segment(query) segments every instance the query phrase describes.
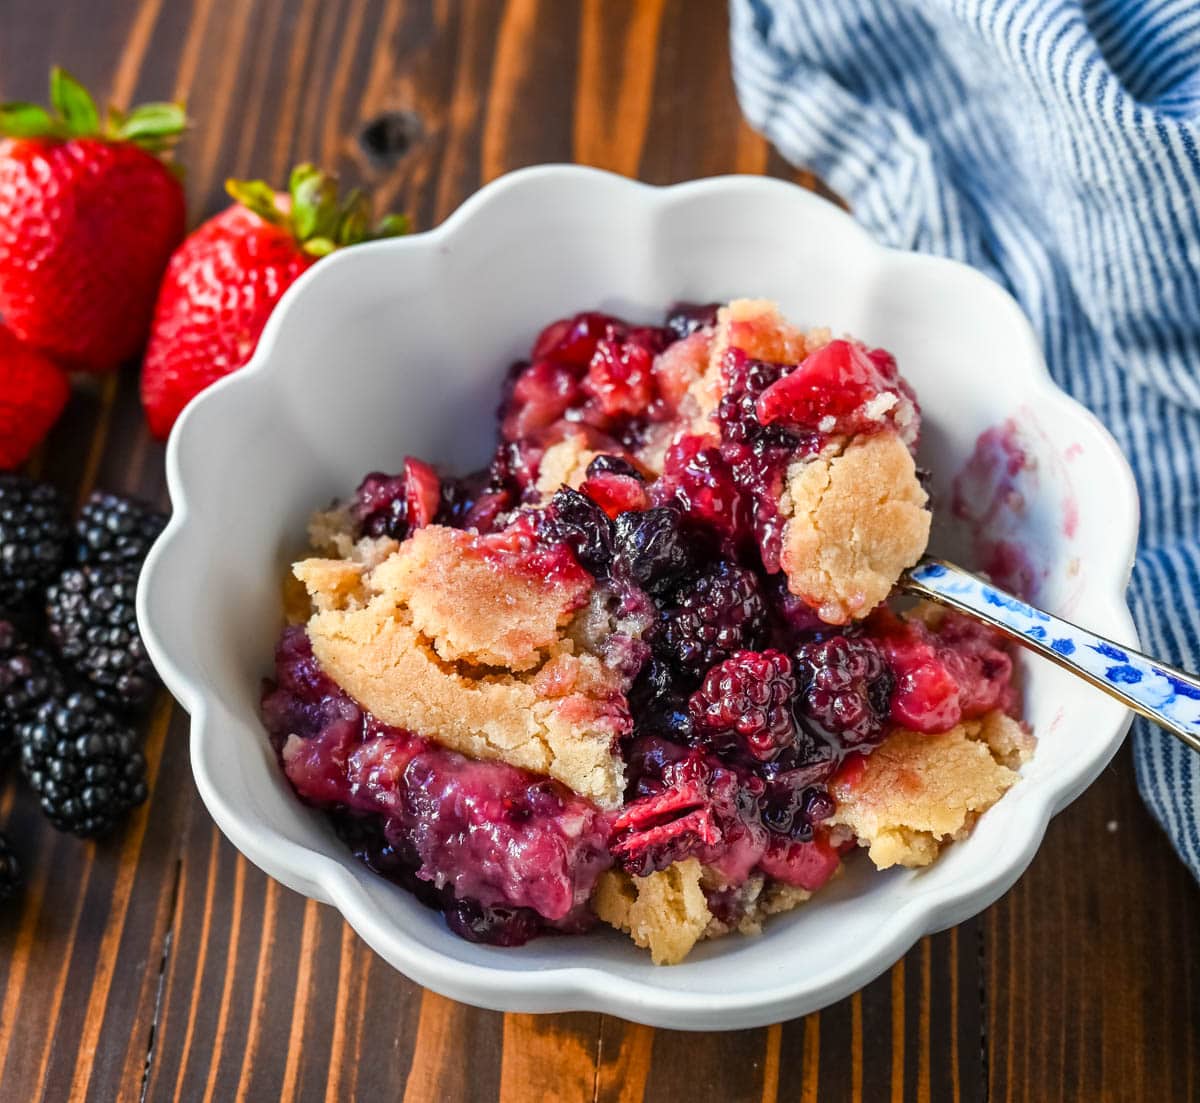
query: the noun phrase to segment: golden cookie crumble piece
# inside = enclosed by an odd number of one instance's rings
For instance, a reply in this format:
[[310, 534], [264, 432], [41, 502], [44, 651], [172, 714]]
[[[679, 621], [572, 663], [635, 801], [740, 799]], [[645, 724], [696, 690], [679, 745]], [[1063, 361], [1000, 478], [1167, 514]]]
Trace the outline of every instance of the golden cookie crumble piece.
[[592, 897], [592, 908], [601, 920], [629, 934], [637, 946], [650, 950], [652, 961], [657, 965], [676, 964], [683, 960], [705, 933], [713, 919], [701, 886], [703, 869], [698, 859], [690, 858], [644, 877], [632, 877], [620, 871], [611, 870], [601, 875]]
[[677, 964], [685, 958], [698, 942], [735, 933], [758, 935], [766, 918], [791, 910], [812, 897], [812, 892], [753, 874], [738, 890], [738, 921], [729, 924], [713, 916], [703, 891], [705, 887], [716, 887], [721, 881], [692, 857], [644, 877], [634, 877], [621, 870], [608, 870], [599, 880], [590, 903], [600, 920], [628, 934], [640, 948], [648, 948], [656, 965]]
[[832, 786], [837, 808], [828, 823], [848, 827], [879, 869], [897, 865], [916, 867], [932, 863], [945, 843], [965, 836], [979, 816], [1019, 779], [1015, 769], [1032, 754], [1033, 739], [1017, 722], [999, 711], [977, 720], [962, 723], [946, 733], [932, 735], [901, 730], [890, 735], [863, 763], [861, 772]]
[[843, 624], [863, 616], [887, 597], [903, 570], [917, 562], [927, 546], [931, 520], [927, 496], [918, 479], [912, 455], [897, 433], [887, 431], [851, 439], [840, 450], [829, 447], [813, 458], [797, 461], [790, 466], [779, 508], [786, 521], [782, 539], [781, 563], [791, 592], [806, 600], [826, 623]]
[[408, 609], [414, 628], [432, 642], [433, 649], [442, 660], [501, 667], [517, 672], [530, 670], [545, 660], [576, 610], [585, 603], [592, 585], [583, 578], [550, 586], [542, 576], [519, 570], [504, 570], [481, 548], [479, 538], [469, 533], [433, 524], [417, 530], [375, 570], [374, 584]]
[[560, 487], [565, 486], [578, 490], [586, 478], [587, 467], [598, 453], [588, 447], [586, 435], [580, 431], [569, 431], [560, 439], [547, 448], [538, 467], [538, 477], [535, 485], [544, 505]]
[[560, 579], [554, 584], [484, 553], [482, 537], [438, 526], [421, 528], [377, 565], [312, 558], [296, 565], [296, 575], [306, 584], [315, 611], [306, 628], [318, 663], [346, 692], [384, 723], [417, 732], [471, 757], [496, 760], [553, 777], [605, 808], [618, 806], [624, 788], [623, 764], [614, 746], [630, 722], [621, 679], [595, 655], [579, 651], [569, 629], [576, 612], [586, 606], [591, 582]]

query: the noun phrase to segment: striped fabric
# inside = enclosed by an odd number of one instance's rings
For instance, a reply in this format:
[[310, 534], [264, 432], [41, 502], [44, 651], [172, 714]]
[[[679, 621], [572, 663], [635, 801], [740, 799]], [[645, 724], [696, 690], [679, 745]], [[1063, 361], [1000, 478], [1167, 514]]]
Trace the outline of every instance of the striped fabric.
[[[1008, 287], [1034, 321], [1054, 378], [1104, 420], [1135, 467], [1143, 508], [1143, 532], [1130, 596], [1144, 644], [1152, 653], [1193, 669], [1200, 667], [1200, 0], [732, 0], [732, 52], [739, 100], [748, 119], [792, 161], [814, 171], [844, 198], [875, 237], [892, 246], [946, 254], [980, 268]], [[1193, 872], [1200, 878], [1200, 757], [1152, 726], [1140, 722], [1134, 736], [1137, 775], [1144, 798]]]

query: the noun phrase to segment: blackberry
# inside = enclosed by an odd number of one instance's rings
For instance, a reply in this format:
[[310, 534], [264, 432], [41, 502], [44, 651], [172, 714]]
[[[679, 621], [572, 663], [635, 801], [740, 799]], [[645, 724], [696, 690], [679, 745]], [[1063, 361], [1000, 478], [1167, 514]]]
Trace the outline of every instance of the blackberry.
[[15, 748], [17, 724], [32, 717], [41, 702], [63, 689], [63, 679], [50, 655], [43, 651], [26, 645], [10, 622], [0, 620], [0, 759], [7, 758]]
[[623, 512], [615, 520], [615, 541], [616, 557], [629, 579], [650, 594], [661, 595], [694, 567], [697, 555], [696, 539], [685, 532], [681, 510], [674, 506], [661, 506], [645, 510]]
[[6, 836], [0, 834], [0, 899], [6, 899], [11, 897], [15, 894], [21, 883], [21, 869], [15, 854]]
[[92, 494], [83, 506], [76, 527], [76, 559], [81, 563], [123, 563], [141, 565], [151, 546], [166, 525], [166, 516], [148, 504], [133, 498], [97, 491]]
[[108, 833], [127, 812], [146, 800], [145, 762], [133, 731], [121, 723], [91, 694], [84, 691], [55, 696], [41, 704], [34, 718], [18, 725], [23, 775], [39, 797], [42, 810], [57, 828], [86, 838]]
[[613, 554], [613, 524], [601, 508], [588, 497], [567, 487], [562, 487], [554, 494], [541, 526], [541, 535], [552, 542], [565, 544], [571, 548], [582, 567], [598, 579], [608, 577]]
[[99, 694], [112, 703], [129, 707], [143, 706], [153, 693], [156, 678], [136, 622], [135, 599], [138, 574], [137, 567], [118, 563], [68, 568], [47, 591], [47, 628], [61, 656], [92, 683]]
[[56, 575], [66, 556], [70, 535], [67, 513], [61, 497], [53, 487], [16, 474], [0, 474], [0, 608], [15, 609], [30, 598]]
[[723, 370], [726, 387], [717, 412], [723, 442], [751, 446], [759, 452], [771, 447], [792, 449], [797, 439], [779, 426], [764, 427], [757, 417], [757, 403], [759, 396], [782, 376], [785, 370], [784, 365], [749, 358], [740, 350], [734, 349], [727, 352]]
[[679, 670], [697, 678], [737, 650], [754, 648], [761, 639], [765, 622], [765, 607], [756, 577], [750, 570], [721, 560], [713, 569], [697, 578], [679, 592], [674, 606], [664, 611], [657, 642], [661, 654], [670, 659]]
[[750, 755], [761, 761], [771, 760], [795, 740], [795, 724], [792, 712], [792, 697], [796, 688], [790, 658], [775, 649], [760, 652], [740, 651], [709, 671], [701, 687], [691, 698], [690, 709], [696, 728], [716, 735], [736, 738]]
[[799, 648], [795, 655], [799, 692], [798, 700], [800, 711], [826, 732], [835, 736], [847, 747], [861, 747], [878, 743], [884, 734], [895, 683], [894, 678], [878, 647], [867, 638], [838, 635], [826, 640], [809, 642]]

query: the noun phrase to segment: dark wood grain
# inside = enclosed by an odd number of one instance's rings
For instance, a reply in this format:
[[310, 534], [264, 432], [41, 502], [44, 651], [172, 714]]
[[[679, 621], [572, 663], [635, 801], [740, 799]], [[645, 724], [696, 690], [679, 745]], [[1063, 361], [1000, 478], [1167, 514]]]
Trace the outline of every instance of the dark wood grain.
[[[480, 1012], [419, 989], [373, 956], [335, 914], [268, 881], [221, 837], [196, 796], [188, 766], [186, 717], [163, 695], [146, 725], [153, 796], [116, 838], [94, 845], [54, 834], [11, 776], [0, 798], [0, 817], [31, 871], [24, 897], [0, 913], [0, 1100], [506, 1100], [800, 1100], [1193, 1100], [1200, 1094], [1200, 894], [1138, 801], [1127, 753], [1055, 823], [1030, 871], [1006, 898], [978, 918], [921, 942], [888, 974], [821, 1014], [759, 1030], [696, 1035], [657, 1031], [593, 1013], [540, 1017]], [[0, 0], [0, 99], [41, 97], [49, 64], [59, 62], [114, 99], [185, 97], [197, 123], [184, 148], [193, 220], [220, 207], [225, 176], [257, 174], [280, 180], [293, 160], [312, 158], [374, 188], [380, 205], [406, 207], [422, 228], [436, 224], [485, 181], [523, 164], [570, 159], [662, 183], [727, 171], [774, 174], [813, 187], [742, 123], [730, 83], [723, 0], [436, 0]], [[135, 371], [79, 382], [69, 410], [33, 467], [79, 499], [97, 484], [165, 500], [161, 448], [146, 438], [137, 402]], [[419, 118], [420, 136], [397, 162], [384, 168], [366, 159], [355, 137], [367, 119], [396, 108]]]

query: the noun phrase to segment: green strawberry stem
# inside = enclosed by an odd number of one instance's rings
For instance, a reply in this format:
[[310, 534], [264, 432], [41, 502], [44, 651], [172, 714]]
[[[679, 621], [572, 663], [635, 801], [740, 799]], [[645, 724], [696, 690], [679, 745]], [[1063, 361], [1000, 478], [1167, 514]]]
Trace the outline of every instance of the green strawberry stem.
[[288, 203], [281, 204], [272, 186], [261, 180], [226, 180], [226, 190], [232, 198], [267, 222], [287, 229], [305, 252], [318, 257], [325, 256], [337, 249], [366, 241], [403, 235], [410, 231], [408, 216], [401, 214], [387, 214], [372, 226], [369, 200], [360, 190], [354, 189], [340, 200], [337, 177], [304, 162], [293, 169], [288, 183]]
[[50, 87], [51, 111], [40, 105], [23, 102], [0, 103], [0, 136], [19, 138], [47, 138], [57, 140], [90, 137], [111, 141], [128, 141], [155, 155], [168, 152], [187, 128], [188, 120], [183, 105], [176, 103], [150, 103], [138, 106], [127, 112], [110, 106], [103, 120], [93, 97], [81, 83], [59, 66], [51, 70]]

